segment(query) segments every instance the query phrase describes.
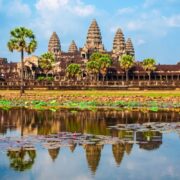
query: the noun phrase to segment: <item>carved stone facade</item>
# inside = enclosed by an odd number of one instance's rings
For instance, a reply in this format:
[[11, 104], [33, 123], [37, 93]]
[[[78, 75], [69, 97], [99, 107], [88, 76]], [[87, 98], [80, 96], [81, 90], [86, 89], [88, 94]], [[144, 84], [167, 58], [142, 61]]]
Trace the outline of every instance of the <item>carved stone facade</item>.
[[120, 56], [121, 56], [126, 53], [126, 47], [124, 35], [121, 29], [118, 29], [115, 35], [113, 43], [113, 57], [117, 57], [116, 58]]
[[74, 53], [78, 52], [78, 49], [76, 44], [74, 40], [73, 40], [69, 47], [68, 53], [69, 52], [70, 53]]
[[[68, 52], [63, 52], [61, 49], [61, 43], [59, 38], [56, 32], [53, 32], [50, 38], [48, 46], [48, 51], [53, 53], [56, 59], [54, 67], [48, 74], [52, 75], [56, 81], [66, 81], [66, 69], [70, 63], [76, 63], [80, 65], [82, 70], [82, 77], [81, 77], [84, 82], [89, 82], [88, 75], [86, 71], [86, 63], [89, 59], [92, 53], [97, 52], [109, 54], [112, 58], [113, 62], [111, 67], [107, 71], [105, 78], [106, 81], [124, 81], [126, 75], [123, 69], [121, 68], [118, 59], [124, 54], [128, 54], [135, 57], [135, 51], [131, 40], [129, 37], [126, 42], [122, 29], [118, 29], [114, 37], [113, 43], [113, 47], [111, 51], [106, 51], [103, 44], [102, 39], [101, 32], [96, 20], [93, 20], [89, 28], [85, 44], [83, 48], [78, 48], [74, 41], [70, 44]], [[156, 80], [166, 81], [170, 81], [175, 80], [179, 82], [180, 80], [180, 65], [179, 63], [176, 65], [157, 65], [155, 71], [151, 73], [151, 80], [158, 81]], [[0, 81], [15, 81], [20, 80], [21, 63], [8, 63], [6, 59], [0, 57]], [[25, 66], [25, 79], [29, 80], [30, 79], [34, 80], [43, 73], [39, 67], [38, 61], [39, 59], [36, 55], [31, 57], [25, 58], [24, 62]], [[144, 81], [148, 80], [147, 72], [145, 72], [140, 63], [136, 63], [129, 71], [129, 80], [132, 81]], [[101, 75], [99, 72], [99, 80], [103, 80]]]
[[48, 47], [48, 51], [54, 54], [55, 55], [55, 59], [58, 60], [60, 58], [61, 54], [61, 45], [60, 40], [57, 34], [55, 33], [57, 32], [53, 32], [53, 33], [50, 38]]

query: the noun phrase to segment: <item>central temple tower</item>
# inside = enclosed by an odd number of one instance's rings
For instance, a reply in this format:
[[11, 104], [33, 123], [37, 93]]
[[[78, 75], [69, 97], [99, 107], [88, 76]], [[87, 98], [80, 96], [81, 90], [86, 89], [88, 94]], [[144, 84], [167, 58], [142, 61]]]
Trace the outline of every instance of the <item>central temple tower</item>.
[[88, 30], [87, 38], [86, 39], [86, 43], [83, 49], [82, 50], [82, 55], [85, 57], [83, 58], [88, 58], [88, 54], [95, 51], [102, 52], [104, 52], [104, 46], [102, 42], [102, 39], [101, 32], [96, 20], [94, 19], [91, 24]]
[[50, 52], [54, 54], [56, 62], [60, 57], [61, 55], [61, 47], [60, 40], [56, 32], [53, 32], [53, 33], [50, 38], [48, 46], [48, 52]]

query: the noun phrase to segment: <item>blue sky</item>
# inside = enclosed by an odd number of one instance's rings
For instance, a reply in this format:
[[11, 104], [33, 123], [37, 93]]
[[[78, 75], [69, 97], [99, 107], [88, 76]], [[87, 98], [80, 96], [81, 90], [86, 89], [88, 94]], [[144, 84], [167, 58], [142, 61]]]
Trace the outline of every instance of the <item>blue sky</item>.
[[155, 58], [159, 64], [174, 64], [180, 61], [180, 0], [0, 0], [0, 22], [1, 26], [0, 31], [0, 57], [7, 57], [9, 61], [19, 61], [20, 54], [16, 53], [10, 53], [7, 48], [6, 44], [10, 37], [9, 33], [11, 29], [20, 26], [24, 26], [32, 29], [36, 35], [38, 42], [38, 48], [34, 54], [39, 55], [47, 51], [48, 41], [50, 36], [53, 31], [57, 32], [60, 38], [62, 49], [63, 51], [67, 51], [69, 44], [73, 39], [77, 43], [78, 47], [82, 47], [85, 43], [87, 31], [92, 19], [96, 18], [101, 29], [101, 30], [105, 47], [108, 51], [112, 49], [112, 43], [115, 32], [118, 27], [122, 28], [126, 39], [131, 36], [136, 52], [136, 59], [139, 60], [149, 57]]

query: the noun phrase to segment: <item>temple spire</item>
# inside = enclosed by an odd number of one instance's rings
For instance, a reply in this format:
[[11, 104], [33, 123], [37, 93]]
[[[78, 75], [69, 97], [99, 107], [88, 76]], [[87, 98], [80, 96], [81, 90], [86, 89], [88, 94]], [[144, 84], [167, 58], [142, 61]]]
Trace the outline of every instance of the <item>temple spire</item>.
[[126, 47], [124, 35], [121, 29], [119, 28], [116, 33], [114, 38], [113, 45], [113, 54], [116, 56], [123, 56], [121, 55], [125, 54], [125, 49]]
[[100, 29], [96, 20], [94, 19], [91, 24], [88, 30], [87, 38], [86, 43], [86, 45], [85, 45], [87, 49], [96, 49], [98, 51], [104, 51], [104, 47], [102, 43], [102, 38]]
[[130, 38], [129, 37], [126, 43], [126, 54], [130, 55], [134, 57], [135, 55], [134, 47], [133, 46], [132, 42]]
[[73, 40], [69, 47], [68, 53], [69, 52], [70, 53], [74, 53], [78, 51], [77, 45], [76, 44], [74, 40]]
[[59, 38], [56, 32], [53, 32], [50, 38], [48, 47], [48, 51], [54, 54], [56, 60], [60, 57], [61, 53], [61, 46]]

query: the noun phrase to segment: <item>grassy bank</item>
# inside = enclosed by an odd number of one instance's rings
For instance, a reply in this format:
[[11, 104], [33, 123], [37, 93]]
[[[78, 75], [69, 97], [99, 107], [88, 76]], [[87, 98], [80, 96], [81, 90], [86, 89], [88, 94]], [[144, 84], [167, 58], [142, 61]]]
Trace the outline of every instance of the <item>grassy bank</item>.
[[19, 95], [19, 91], [0, 91], [0, 107], [8, 109], [14, 107], [24, 107], [36, 109], [48, 109], [71, 108], [90, 109], [94, 109], [100, 107], [113, 108], [122, 109], [120, 108], [137, 109], [144, 109], [153, 111], [157, 111], [160, 109], [167, 110], [180, 111], [180, 91], [97, 91], [93, 90], [89, 91], [49, 91], [38, 90], [34, 91], [26, 91], [25, 95], [21, 97]]

